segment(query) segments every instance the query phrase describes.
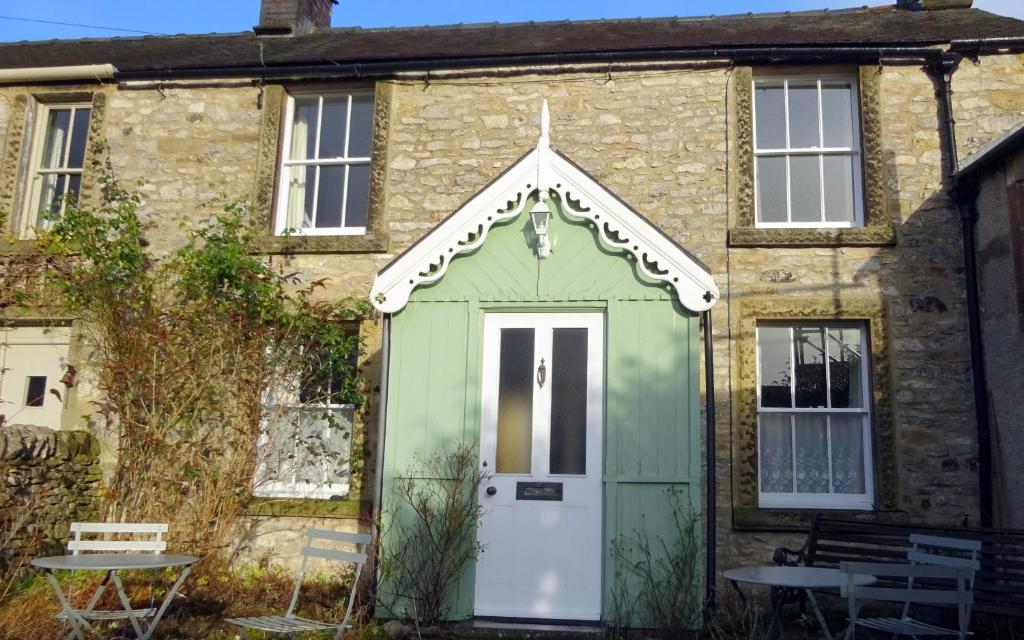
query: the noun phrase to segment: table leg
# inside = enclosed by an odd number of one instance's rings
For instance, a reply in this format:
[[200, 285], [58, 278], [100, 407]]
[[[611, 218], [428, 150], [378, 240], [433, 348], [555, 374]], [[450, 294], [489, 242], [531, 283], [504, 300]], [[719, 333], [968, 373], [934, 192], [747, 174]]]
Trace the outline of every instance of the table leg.
[[124, 590], [123, 585], [117, 572], [113, 570], [112, 576], [119, 599], [126, 613], [126, 615], [134, 630], [137, 638], [142, 639], [146, 637], [141, 627], [139, 619], [134, 614], [129, 600]]
[[166, 595], [161, 605], [151, 621], [149, 623], [145, 636], [140, 636], [140, 640], [148, 640], [158, 624], [172, 600], [191, 571], [191, 567], [185, 566], [178, 578]]
[[826, 640], [833, 640], [833, 637], [821, 612], [815, 597], [810, 589], [805, 589], [804, 591], [810, 601], [813, 611]]
[[729, 581], [733, 588], [736, 592], [741, 602], [745, 607], [747, 604], [747, 600], [745, 595], [740, 588], [737, 582], [731, 580]]
[[93, 632], [90, 623], [81, 616], [78, 611], [71, 607], [70, 603], [64, 594], [63, 589], [51, 570], [45, 570], [44, 574], [62, 607], [62, 609], [67, 616], [72, 629], [66, 638], [74, 637], [78, 640], [84, 640], [83, 629]]

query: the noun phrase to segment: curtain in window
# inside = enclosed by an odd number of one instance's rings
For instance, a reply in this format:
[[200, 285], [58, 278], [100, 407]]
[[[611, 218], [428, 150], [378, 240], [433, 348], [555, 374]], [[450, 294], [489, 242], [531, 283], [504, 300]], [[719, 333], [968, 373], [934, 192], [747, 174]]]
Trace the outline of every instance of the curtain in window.
[[[315, 166], [299, 166], [289, 167], [289, 182], [287, 216], [287, 228], [294, 229], [312, 226], [312, 200], [315, 183]], [[312, 157], [315, 134], [317, 111], [317, 102], [296, 101], [292, 130], [291, 144], [288, 153], [289, 160], [305, 160]]]

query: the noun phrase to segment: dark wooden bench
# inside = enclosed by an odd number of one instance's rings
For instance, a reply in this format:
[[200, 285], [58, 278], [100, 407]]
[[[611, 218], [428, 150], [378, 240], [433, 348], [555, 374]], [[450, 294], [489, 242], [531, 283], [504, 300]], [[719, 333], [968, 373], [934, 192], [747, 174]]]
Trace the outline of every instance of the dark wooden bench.
[[915, 533], [982, 541], [981, 566], [975, 578], [973, 611], [977, 613], [1024, 618], [1024, 531], [882, 523], [832, 518], [819, 515], [813, 523], [804, 546], [797, 551], [782, 547], [775, 550], [772, 558], [778, 565], [836, 567], [844, 561], [905, 563], [910, 546], [909, 535]]

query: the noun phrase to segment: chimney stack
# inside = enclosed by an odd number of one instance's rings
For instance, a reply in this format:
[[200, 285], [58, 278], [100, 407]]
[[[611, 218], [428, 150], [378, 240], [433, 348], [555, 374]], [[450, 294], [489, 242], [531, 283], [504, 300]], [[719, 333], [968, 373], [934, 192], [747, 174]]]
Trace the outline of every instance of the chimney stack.
[[973, 0], [897, 0], [897, 6], [900, 8], [913, 11], [927, 11], [947, 9], [966, 9], [971, 8]]
[[337, 0], [261, 0], [260, 22], [253, 30], [259, 35], [300, 35], [309, 33], [316, 30], [330, 28], [332, 9], [333, 5], [337, 4]]

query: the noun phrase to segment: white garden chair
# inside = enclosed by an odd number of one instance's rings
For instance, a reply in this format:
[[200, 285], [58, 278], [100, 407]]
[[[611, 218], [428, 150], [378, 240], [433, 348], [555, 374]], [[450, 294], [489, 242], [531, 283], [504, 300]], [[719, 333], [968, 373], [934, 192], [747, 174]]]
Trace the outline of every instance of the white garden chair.
[[[904, 564], [841, 562], [840, 569], [847, 579], [840, 589], [840, 595], [848, 599], [849, 625], [843, 640], [854, 638], [858, 627], [899, 635], [922, 636], [955, 636], [960, 640], [967, 638], [973, 601], [973, 584], [974, 568], [917, 564]], [[906, 613], [913, 604], [934, 605], [955, 605], [959, 624], [955, 630], [910, 618]], [[904, 603], [904, 615], [897, 617], [860, 618], [859, 613], [865, 600]], [[882, 586], [857, 586], [855, 577], [865, 575], [877, 578], [906, 578], [906, 587], [890, 586], [890, 579]], [[915, 584], [915, 580], [925, 580], [923, 584]], [[951, 583], [955, 588], [946, 587]]]
[[[372, 535], [341, 532], [309, 528], [306, 533], [307, 538], [306, 545], [302, 550], [302, 560], [290, 604], [285, 615], [265, 616], [226, 619], [227, 622], [241, 628], [242, 636], [249, 639], [248, 629], [286, 635], [290, 637], [294, 634], [323, 630], [336, 630], [333, 640], [340, 640], [345, 629], [350, 628], [349, 621], [362, 568], [366, 559], [366, 546], [372, 542]], [[294, 614], [309, 558], [316, 558], [347, 563], [354, 565], [355, 571], [344, 618], [340, 623], [330, 623], [307, 619]], [[348, 543], [355, 546], [355, 552], [325, 548], [314, 545], [322, 541], [328, 541]]]
[[[165, 551], [167, 544], [163, 537], [168, 531], [168, 523], [118, 523], [74, 522], [69, 526], [72, 537], [67, 544], [67, 551], [76, 556], [82, 553], [145, 553], [160, 554]], [[78, 612], [83, 619], [97, 621], [126, 619], [130, 617], [129, 612], [123, 609], [113, 610], [95, 610], [95, 607], [111, 582], [113, 582], [120, 598], [127, 599], [120, 577], [115, 572], [108, 572], [84, 609]], [[130, 614], [137, 619], [152, 618], [156, 613], [158, 608], [148, 607], [143, 609], [133, 609]], [[67, 619], [68, 615], [67, 611], [62, 611], [56, 616], [60, 619]]]

